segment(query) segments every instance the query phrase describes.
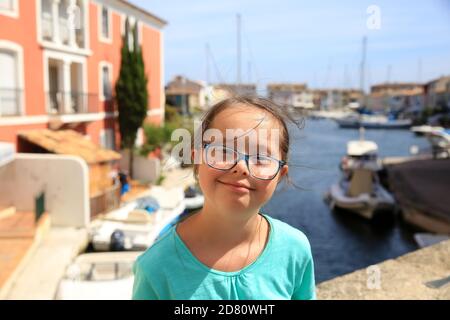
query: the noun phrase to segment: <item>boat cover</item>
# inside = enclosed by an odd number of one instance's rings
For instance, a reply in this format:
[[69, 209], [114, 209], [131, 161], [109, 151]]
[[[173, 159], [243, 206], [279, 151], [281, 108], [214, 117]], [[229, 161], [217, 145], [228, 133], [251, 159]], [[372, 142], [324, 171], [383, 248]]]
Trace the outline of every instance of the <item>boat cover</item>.
[[415, 209], [423, 213], [442, 220], [450, 222], [450, 159], [440, 159], [438, 160], [422, 160], [410, 161], [398, 164], [387, 166], [388, 178], [389, 184], [396, 199], [402, 207], [405, 206]]

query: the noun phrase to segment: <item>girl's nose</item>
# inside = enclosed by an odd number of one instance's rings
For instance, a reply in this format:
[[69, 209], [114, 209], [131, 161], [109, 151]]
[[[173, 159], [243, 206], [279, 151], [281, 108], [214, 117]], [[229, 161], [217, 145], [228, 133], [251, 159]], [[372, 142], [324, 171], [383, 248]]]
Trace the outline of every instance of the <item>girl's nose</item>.
[[233, 169], [233, 173], [242, 173], [244, 175], [249, 175], [249, 173], [247, 165], [245, 160], [241, 159], [235, 166]]

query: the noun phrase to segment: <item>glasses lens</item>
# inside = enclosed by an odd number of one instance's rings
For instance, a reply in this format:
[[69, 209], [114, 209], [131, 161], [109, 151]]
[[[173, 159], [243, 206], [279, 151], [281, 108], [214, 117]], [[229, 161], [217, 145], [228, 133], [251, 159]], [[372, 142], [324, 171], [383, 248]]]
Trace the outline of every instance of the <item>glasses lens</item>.
[[257, 155], [255, 156], [249, 156], [249, 168], [253, 176], [262, 179], [271, 179], [278, 173], [279, 167], [279, 162], [272, 158], [264, 156]]
[[237, 154], [233, 150], [226, 148], [222, 146], [209, 146], [207, 149], [206, 158], [208, 165], [214, 168], [219, 169], [225, 170], [233, 167], [237, 158]]

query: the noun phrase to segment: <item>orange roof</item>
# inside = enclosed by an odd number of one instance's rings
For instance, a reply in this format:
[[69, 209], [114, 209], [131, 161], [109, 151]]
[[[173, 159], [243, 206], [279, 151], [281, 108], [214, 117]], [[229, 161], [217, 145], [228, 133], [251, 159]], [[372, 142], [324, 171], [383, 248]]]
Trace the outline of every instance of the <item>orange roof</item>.
[[114, 151], [102, 148], [98, 146], [78, 132], [71, 130], [65, 130], [53, 131], [46, 129], [41, 130], [30, 130], [19, 133], [19, 136], [33, 144], [39, 146], [52, 153], [78, 156], [82, 158], [89, 164], [118, 160], [122, 157], [120, 154]]
[[172, 81], [168, 83], [165, 89], [166, 96], [167, 95], [172, 95], [193, 94], [199, 94], [203, 86], [199, 83], [190, 80], [184, 77], [180, 76], [176, 76]]

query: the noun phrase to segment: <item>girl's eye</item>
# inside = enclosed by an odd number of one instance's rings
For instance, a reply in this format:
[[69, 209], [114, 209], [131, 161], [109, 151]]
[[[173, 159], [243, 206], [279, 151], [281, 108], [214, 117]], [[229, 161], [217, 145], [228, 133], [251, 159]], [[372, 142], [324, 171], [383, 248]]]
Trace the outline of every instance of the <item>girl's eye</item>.
[[271, 163], [272, 161], [271, 159], [265, 156], [263, 156], [257, 155], [256, 158], [256, 164], [261, 165], [267, 165]]

